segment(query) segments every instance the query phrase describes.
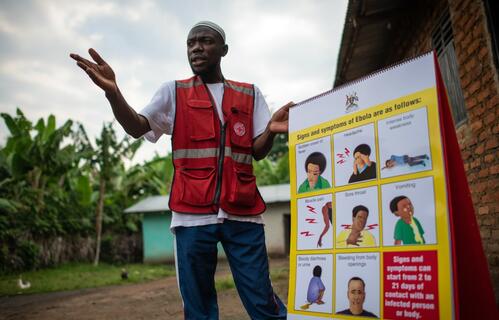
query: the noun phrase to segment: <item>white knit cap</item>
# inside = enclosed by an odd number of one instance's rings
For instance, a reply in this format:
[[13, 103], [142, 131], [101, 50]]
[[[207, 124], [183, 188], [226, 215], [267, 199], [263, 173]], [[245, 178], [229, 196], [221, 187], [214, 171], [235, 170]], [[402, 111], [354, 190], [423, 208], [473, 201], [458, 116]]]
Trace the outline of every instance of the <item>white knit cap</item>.
[[191, 30], [197, 27], [202, 26], [207, 27], [217, 32], [222, 38], [225, 44], [226, 39], [224, 30], [218, 25], [210, 21], [201, 21], [197, 23], [191, 28]]

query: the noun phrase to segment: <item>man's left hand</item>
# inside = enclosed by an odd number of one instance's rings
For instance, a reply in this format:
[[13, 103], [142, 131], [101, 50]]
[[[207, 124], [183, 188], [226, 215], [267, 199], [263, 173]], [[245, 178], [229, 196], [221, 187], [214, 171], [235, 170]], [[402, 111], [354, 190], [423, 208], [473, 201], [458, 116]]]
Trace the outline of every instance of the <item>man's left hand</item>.
[[269, 130], [273, 133], [284, 133], [288, 132], [288, 128], [289, 110], [290, 107], [295, 105], [295, 103], [293, 102], [289, 102], [274, 113], [270, 121]]

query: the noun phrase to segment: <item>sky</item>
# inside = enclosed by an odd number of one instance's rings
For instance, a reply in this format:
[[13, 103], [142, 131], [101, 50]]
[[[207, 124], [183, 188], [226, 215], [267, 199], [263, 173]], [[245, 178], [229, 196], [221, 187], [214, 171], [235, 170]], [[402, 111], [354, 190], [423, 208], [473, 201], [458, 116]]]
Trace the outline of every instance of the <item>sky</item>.
[[[0, 112], [13, 114], [18, 106], [31, 121], [54, 114], [60, 126], [68, 119], [82, 123], [92, 141], [98, 136], [104, 123], [114, 119], [111, 109], [103, 93], [69, 57], [69, 53], [77, 53], [88, 58], [87, 48], [95, 48], [116, 73], [118, 86], [130, 105], [138, 112], [145, 106], [162, 83], [171, 80], [188, 78], [192, 75], [186, 56], [186, 37], [192, 25], [201, 20], [213, 20], [225, 30], [229, 52], [221, 61], [224, 78], [256, 84], [262, 92], [272, 112], [289, 101], [299, 102], [332, 88], [347, 5], [347, 0], [279, 0], [273, 1], [255, 0], [118, 1], [6, 0], [0, 2]], [[164, 155], [171, 150], [169, 137], [163, 136], [156, 144], [145, 142], [135, 157], [132, 163], [142, 163], [157, 154]], [[0, 146], [5, 143], [9, 132], [2, 120], [0, 126]], [[115, 128], [119, 138], [125, 136], [124, 130], [115, 122]]]

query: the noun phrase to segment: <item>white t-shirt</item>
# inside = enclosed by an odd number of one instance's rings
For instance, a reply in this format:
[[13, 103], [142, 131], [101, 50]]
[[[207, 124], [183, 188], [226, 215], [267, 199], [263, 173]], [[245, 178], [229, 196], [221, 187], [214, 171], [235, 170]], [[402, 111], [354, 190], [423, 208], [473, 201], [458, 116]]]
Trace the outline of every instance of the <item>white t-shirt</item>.
[[[162, 134], [171, 135], [173, 131], [175, 115], [175, 81], [170, 81], [165, 83], [157, 90], [149, 104], [144, 107], [139, 113], [147, 119], [151, 128], [149, 132], [144, 135], [147, 140], [154, 143], [159, 139]], [[263, 224], [263, 219], [262, 215], [254, 216], [239, 216], [231, 215], [225, 212], [220, 208], [217, 215], [211, 214], [204, 215], [194, 214], [188, 214], [172, 212], [172, 218], [170, 227], [172, 231], [178, 226], [199, 226], [219, 223], [223, 223], [224, 219], [258, 223]], [[255, 105], [253, 119], [253, 139], [264, 132], [271, 116], [268, 107], [262, 94], [255, 85]], [[222, 82], [213, 84], [206, 84], [215, 102], [217, 110], [222, 122], [224, 121], [222, 114], [222, 103], [224, 87]]]

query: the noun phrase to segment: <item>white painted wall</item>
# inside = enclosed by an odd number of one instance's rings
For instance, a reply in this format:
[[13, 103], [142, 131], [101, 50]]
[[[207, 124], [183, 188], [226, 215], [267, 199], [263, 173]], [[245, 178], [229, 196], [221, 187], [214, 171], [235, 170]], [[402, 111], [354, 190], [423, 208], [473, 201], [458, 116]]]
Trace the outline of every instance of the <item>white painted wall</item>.
[[283, 216], [290, 213], [290, 202], [283, 202], [281, 203], [275, 203], [267, 205], [267, 210], [264, 214], [265, 227], [265, 231], [267, 250], [269, 254], [278, 254], [285, 255], [285, 237], [284, 220]]

